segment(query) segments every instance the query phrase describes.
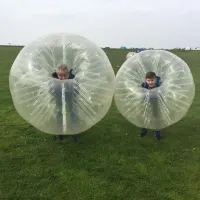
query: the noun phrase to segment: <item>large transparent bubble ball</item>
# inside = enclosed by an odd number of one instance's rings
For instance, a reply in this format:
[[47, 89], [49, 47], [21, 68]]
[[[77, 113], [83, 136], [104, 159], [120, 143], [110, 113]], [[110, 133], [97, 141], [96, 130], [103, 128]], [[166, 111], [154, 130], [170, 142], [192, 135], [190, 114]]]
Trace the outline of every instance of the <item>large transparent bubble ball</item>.
[[[136, 126], [151, 129], [162, 129], [171, 125], [179, 121], [185, 116], [193, 101], [195, 93], [195, 87], [193, 77], [187, 64], [180, 58], [169, 52], [161, 50], [147, 50], [136, 54], [127, 60], [126, 60], [118, 72], [116, 78], [116, 89], [114, 98], [119, 111], [125, 118]], [[161, 86], [150, 90], [140, 87], [145, 80], [145, 76], [148, 71], [153, 71], [160, 77], [162, 82]]]
[[[115, 87], [115, 75], [109, 60], [103, 50], [95, 44], [87, 39], [81, 36], [70, 34], [52, 34], [39, 39], [24, 47], [18, 55], [11, 68], [9, 79], [10, 89], [14, 105], [20, 116], [41, 131], [50, 134], [58, 134], [69, 135], [83, 132], [90, 128], [102, 119], [108, 111], [111, 105]], [[64, 80], [59, 80], [52, 77], [52, 73], [56, 72], [58, 64], [66, 64], [69, 69], [73, 69], [74, 79]]]
[[126, 56], [126, 60], [130, 58], [131, 57], [137, 53], [134, 52], [129, 52]]

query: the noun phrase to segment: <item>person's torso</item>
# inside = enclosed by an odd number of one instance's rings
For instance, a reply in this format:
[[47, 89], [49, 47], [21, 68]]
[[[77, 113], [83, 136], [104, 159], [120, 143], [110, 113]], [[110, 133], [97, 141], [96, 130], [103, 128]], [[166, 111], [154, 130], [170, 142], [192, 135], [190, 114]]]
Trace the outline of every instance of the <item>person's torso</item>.
[[[64, 88], [66, 89], [65, 92], [65, 97], [66, 101], [70, 102], [72, 98], [73, 94], [73, 88], [69, 87], [71, 88]], [[56, 88], [55, 89], [55, 93], [57, 98], [56, 99], [58, 105], [60, 103], [61, 105], [62, 97], [62, 91], [60, 87]], [[68, 79], [65, 80], [74, 79], [75, 77], [75, 76], [72, 72], [72, 68], [69, 72], [69, 76]], [[52, 75], [53, 78], [58, 79], [58, 75], [57, 72], [54, 72]]]

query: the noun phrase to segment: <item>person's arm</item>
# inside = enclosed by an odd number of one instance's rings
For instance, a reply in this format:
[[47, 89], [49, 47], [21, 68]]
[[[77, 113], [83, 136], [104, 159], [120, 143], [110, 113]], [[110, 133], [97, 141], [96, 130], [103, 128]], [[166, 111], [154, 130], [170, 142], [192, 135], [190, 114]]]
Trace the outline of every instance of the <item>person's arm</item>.
[[144, 81], [141, 85], [142, 88], [146, 88], [144, 86]]
[[72, 68], [69, 72], [69, 79], [74, 79], [75, 77], [74, 73], [73, 75], [73, 70]]
[[48, 91], [49, 93], [53, 93], [55, 90], [54, 83], [56, 78], [57, 80], [58, 78], [57, 73], [55, 72], [51, 74], [51, 77], [54, 78], [50, 80], [48, 85], [49, 87]]
[[52, 78], [54, 78], [58, 79], [58, 76], [56, 72], [55, 71], [52, 75]]

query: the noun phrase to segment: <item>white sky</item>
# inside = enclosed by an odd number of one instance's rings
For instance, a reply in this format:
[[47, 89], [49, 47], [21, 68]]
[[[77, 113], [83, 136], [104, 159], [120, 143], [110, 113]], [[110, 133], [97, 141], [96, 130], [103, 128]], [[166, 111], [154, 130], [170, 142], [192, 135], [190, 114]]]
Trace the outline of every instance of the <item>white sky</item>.
[[63, 32], [74, 33], [82, 35], [96, 43], [102, 47], [108, 46], [113, 47], [127, 46], [128, 47], [149, 47], [160, 48], [183, 47], [200, 47], [200, 0], [123, 0], [34, 0], [0, 0], [0, 44], [20, 44], [24, 45], [43, 35], [58, 32]]

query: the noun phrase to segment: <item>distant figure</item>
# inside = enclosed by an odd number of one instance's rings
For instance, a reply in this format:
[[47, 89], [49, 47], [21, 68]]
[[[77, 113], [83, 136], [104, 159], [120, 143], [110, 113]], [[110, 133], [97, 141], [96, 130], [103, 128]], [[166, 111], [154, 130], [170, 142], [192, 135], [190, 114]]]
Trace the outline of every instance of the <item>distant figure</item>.
[[[153, 72], [149, 72], [146, 74], [146, 78], [145, 82], [142, 83], [142, 87], [148, 89], [152, 89], [160, 86], [161, 84], [161, 82], [160, 77], [156, 76], [157, 75]], [[160, 132], [159, 130], [156, 130], [155, 133], [156, 138], [159, 140], [161, 139]], [[143, 128], [141, 134], [142, 137], [146, 135], [147, 131], [147, 129], [145, 128]], [[156, 111], [156, 108], [155, 109]]]
[[145, 50], [145, 48], [136, 48], [136, 53], [139, 53]]
[[[59, 89], [55, 91], [56, 93], [56, 104], [57, 108], [56, 115], [56, 120], [58, 132], [58, 135], [55, 137], [58, 139], [63, 140], [63, 135], [59, 134], [62, 130], [63, 121], [62, 106], [62, 98], [61, 100], [62, 92], [60, 87]], [[60, 64], [57, 69], [57, 72], [52, 73], [52, 77], [60, 80], [71, 79], [72, 79], [76, 76], [72, 74], [72, 68], [69, 72], [67, 65], [63, 64]], [[65, 94], [65, 99], [69, 109], [70, 115], [70, 119], [72, 124], [72, 128], [74, 128], [76, 117], [73, 111], [73, 91], [66, 91]], [[72, 136], [75, 142], [77, 142], [79, 138], [79, 135], [74, 135]]]

